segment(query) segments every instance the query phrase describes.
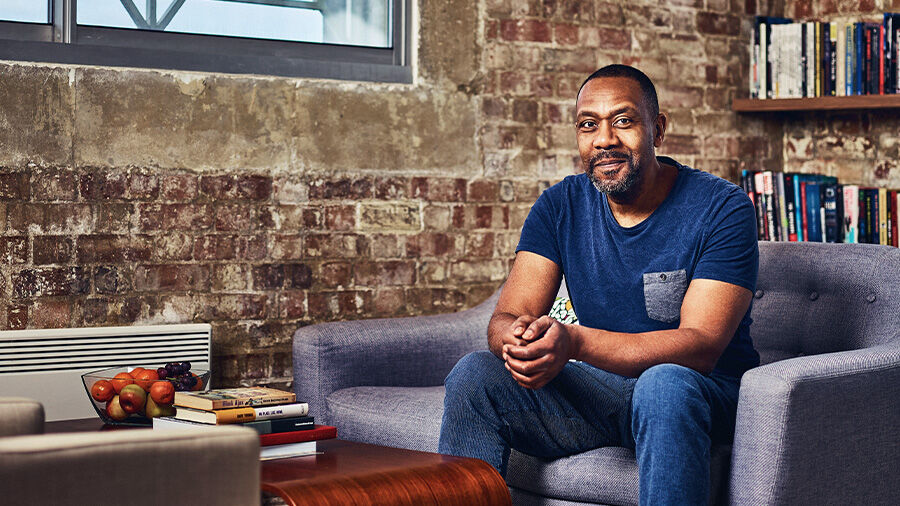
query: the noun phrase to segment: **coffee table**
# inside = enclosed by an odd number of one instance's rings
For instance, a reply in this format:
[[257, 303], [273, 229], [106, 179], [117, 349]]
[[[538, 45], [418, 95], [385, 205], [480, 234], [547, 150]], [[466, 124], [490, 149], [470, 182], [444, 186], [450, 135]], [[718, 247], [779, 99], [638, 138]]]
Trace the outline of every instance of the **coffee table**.
[[[478, 459], [464, 458], [332, 439], [316, 442], [319, 454], [266, 461], [261, 462], [261, 488], [265, 504], [310, 505], [455, 505], [477, 506], [511, 505], [509, 491], [503, 479], [490, 465]], [[45, 424], [45, 432], [69, 432], [119, 429], [120, 427], [105, 426], [99, 418], [50, 422]]]

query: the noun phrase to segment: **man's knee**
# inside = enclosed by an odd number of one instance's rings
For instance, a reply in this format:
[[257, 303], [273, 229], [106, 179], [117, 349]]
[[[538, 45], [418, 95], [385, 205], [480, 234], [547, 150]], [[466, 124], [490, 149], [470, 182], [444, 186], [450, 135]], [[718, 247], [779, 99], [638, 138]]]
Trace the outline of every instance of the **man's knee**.
[[634, 417], [644, 416], [648, 414], [657, 414], [668, 415], [673, 410], [682, 410], [694, 401], [704, 401], [700, 384], [702, 377], [699, 373], [689, 368], [674, 364], [659, 364], [648, 369], [636, 380], [632, 403], [632, 411]]
[[503, 361], [485, 349], [467, 354], [458, 361], [445, 380], [445, 388], [448, 395], [461, 394], [465, 395], [466, 391], [474, 387], [490, 384], [510, 374], [504, 368]]

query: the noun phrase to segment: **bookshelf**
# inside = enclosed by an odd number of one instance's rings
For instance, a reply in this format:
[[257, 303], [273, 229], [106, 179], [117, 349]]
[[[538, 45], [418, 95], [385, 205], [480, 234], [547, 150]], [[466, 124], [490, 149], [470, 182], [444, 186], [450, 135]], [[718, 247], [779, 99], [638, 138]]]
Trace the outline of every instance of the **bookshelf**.
[[772, 99], [733, 99], [732, 111], [742, 113], [751, 113], [793, 111], [818, 111], [841, 110], [856, 110], [861, 111], [883, 109], [900, 109], [900, 94], [893, 94], [889, 95], [865, 95], [814, 97], [810, 98]]

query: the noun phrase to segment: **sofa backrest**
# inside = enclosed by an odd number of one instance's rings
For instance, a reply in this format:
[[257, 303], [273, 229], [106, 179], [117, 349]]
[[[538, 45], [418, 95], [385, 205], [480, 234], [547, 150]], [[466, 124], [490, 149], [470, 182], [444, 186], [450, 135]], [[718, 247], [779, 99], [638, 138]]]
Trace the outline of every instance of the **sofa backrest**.
[[792, 357], [865, 348], [884, 343], [900, 337], [900, 249], [887, 246], [854, 244], [771, 242], [766, 241], [759, 244], [760, 254], [758, 283], [753, 302], [751, 336], [764, 364]]

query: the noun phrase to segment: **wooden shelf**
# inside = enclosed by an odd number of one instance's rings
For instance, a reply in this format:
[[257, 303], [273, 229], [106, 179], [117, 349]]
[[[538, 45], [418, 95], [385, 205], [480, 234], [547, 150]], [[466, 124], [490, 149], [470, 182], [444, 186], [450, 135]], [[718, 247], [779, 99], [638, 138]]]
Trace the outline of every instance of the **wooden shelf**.
[[867, 110], [900, 108], [900, 94], [891, 94], [889, 95], [866, 95], [783, 99], [734, 99], [732, 107], [733, 111], [750, 113], [757, 112], [800, 111], [853, 110]]

